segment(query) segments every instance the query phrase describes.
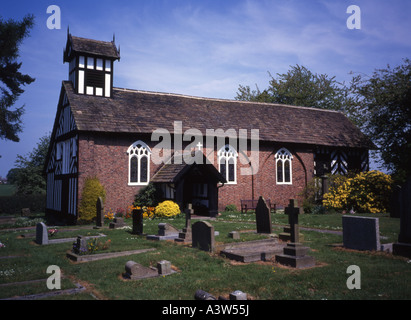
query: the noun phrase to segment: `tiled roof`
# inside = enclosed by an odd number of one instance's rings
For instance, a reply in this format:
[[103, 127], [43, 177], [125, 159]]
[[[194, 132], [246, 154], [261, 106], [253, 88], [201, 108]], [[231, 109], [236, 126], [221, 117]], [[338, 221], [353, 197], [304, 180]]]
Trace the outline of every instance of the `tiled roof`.
[[152, 133], [155, 129], [162, 128], [166, 129], [172, 134], [174, 130], [174, 121], [182, 121], [183, 132], [191, 127], [200, 130], [204, 136], [207, 129], [221, 130], [234, 129], [238, 135], [239, 129], [246, 129], [249, 138], [251, 129], [259, 129], [259, 139], [265, 141], [273, 141], [283, 143], [295, 143], [341, 147], [374, 148], [372, 143], [344, 114], [334, 111], [267, 103], [259, 103], [230, 100], [203, 98], [182, 95], [113, 88], [113, 96], [109, 98], [78, 94], [74, 92], [71, 82], [63, 81], [63, 87], [67, 94], [77, 126], [78, 131], [89, 131], [119, 133]]
[[[114, 41], [109, 42], [89, 39], [73, 36], [70, 33], [68, 36], [66, 49], [64, 53], [64, 61], [67, 62], [69, 61], [72, 54], [74, 52], [81, 54], [100, 56], [113, 59], [119, 59], [120, 57], [119, 52], [116, 47]], [[71, 46], [71, 52], [67, 49]]]

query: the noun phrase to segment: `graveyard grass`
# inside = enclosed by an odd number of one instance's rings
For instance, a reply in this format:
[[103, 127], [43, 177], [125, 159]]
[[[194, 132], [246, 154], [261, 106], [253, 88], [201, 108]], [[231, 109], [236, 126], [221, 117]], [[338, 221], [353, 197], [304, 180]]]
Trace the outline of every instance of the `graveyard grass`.
[[[305, 229], [300, 231], [304, 236], [304, 243], [311, 248], [310, 255], [315, 257], [317, 267], [301, 270], [284, 267], [272, 261], [249, 263], [234, 262], [218, 255], [194, 249], [189, 245], [176, 244], [170, 241], [150, 241], [141, 236], [131, 234], [131, 219], [126, 219], [127, 227], [120, 229], [109, 229], [107, 221], [104, 229], [93, 229], [94, 225], [62, 227], [58, 227], [59, 232], [51, 239], [73, 237], [78, 235], [91, 236], [103, 233], [111, 240], [111, 245], [107, 252], [152, 248], [157, 250], [135, 255], [81, 263], [75, 263], [66, 258], [66, 252], [71, 249], [71, 243], [64, 243], [40, 246], [34, 243], [34, 238], [28, 235], [36, 230], [19, 230], [0, 229], [0, 242], [6, 245], [0, 249], [0, 299], [26, 295], [51, 292], [46, 285], [46, 280], [50, 275], [46, 273], [47, 266], [58, 265], [62, 272], [61, 289], [74, 289], [78, 283], [86, 289], [78, 294], [49, 297], [45, 299], [63, 299], [68, 300], [101, 299], [118, 300], [123, 299], [146, 300], [192, 300], [197, 289], [201, 289], [217, 297], [221, 295], [227, 297], [229, 293], [239, 290], [247, 293], [249, 298], [259, 300], [305, 299], [352, 300], [371, 299], [369, 300], [411, 299], [411, 265], [408, 259], [381, 252], [363, 252], [343, 249], [332, 245], [342, 243], [342, 235], [326, 233]], [[269, 236], [255, 234], [255, 216], [251, 213], [245, 214], [229, 212], [214, 220], [208, 220], [220, 234], [215, 239], [217, 245], [234, 241], [244, 241], [261, 239]], [[155, 266], [159, 260], [168, 260], [177, 272], [169, 276], [130, 281], [123, 279], [122, 275], [125, 271], [125, 263], [131, 259], [146, 267]], [[341, 214], [310, 215], [302, 214], [299, 219], [301, 227], [342, 231]], [[386, 238], [383, 242], [394, 242], [398, 239], [399, 219], [390, 218], [386, 215], [366, 215], [380, 218], [380, 234]], [[185, 218], [144, 220], [144, 234], [157, 234], [159, 222], [167, 222], [179, 229], [184, 228]], [[349, 290], [346, 285], [349, 275], [346, 269], [351, 265], [358, 265], [361, 271], [361, 289]], [[282, 233], [282, 226], [287, 224], [287, 216], [281, 213], [272, 214], [273, 234]], [[227, 236], [230, 231], [242, 231], [240, 240], [233, 240]]]

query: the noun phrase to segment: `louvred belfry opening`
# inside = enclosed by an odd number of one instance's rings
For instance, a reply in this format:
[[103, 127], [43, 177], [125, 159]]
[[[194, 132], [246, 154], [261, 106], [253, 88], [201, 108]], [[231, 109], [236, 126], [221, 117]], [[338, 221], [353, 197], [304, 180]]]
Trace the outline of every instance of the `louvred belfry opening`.
[[112, 41], [108, 42], [82, 38], [73, 36], [68, 32], [66, 47], [64, 53], [64, 62], [69, 62], [69, 79], [73, 84], [76, 93], [98, 96], [108, 97], [112, 97], [113, 79], [113, 73], [114, 61], [120, 59], [120, 53], [115, 44], [114, 37]]

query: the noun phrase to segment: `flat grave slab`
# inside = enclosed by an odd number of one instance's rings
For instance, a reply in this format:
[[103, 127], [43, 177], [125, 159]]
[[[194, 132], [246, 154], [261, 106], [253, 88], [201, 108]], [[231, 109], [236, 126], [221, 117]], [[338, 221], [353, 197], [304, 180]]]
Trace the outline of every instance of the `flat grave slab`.
[[278, 239], [262, 239], [264, 240], [259, 240], [237, 243], [233, 243], [225, 246], [220, 252], [220, 254], [225, 256], [230, 259], [242, 262], [246, 262], [265, 261], [274, 258], [276, 254], [281, 254], [286, 244], [282, 243], [278, 243]]
[[74, 253], [70, 251], [67, 252], [66, 257], [76, 262], [84, 262], [93, 261], [118, 257], [126, 256], [136, 254], [143, 253], [156, 250], [155, 248], [150, 248], [146, 249], [132, 250], [126, 251], [114, 252], [97, 254], [93, 254], [79, 255]]

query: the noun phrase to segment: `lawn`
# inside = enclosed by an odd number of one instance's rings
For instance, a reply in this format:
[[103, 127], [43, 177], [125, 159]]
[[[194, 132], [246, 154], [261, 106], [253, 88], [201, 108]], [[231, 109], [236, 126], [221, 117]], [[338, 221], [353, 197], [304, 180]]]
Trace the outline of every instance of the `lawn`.
[[[176, 244], [170, 241], [150, 241], [141, 236], [131, 235], [131, 219], [127, 219], [128, 228], [117, 230], [106, 228], [98, 230], [93, 229], [93, 225], [58, 227], [59, 231], [54, 238], [75, 237], [80, 234], [85, 236], [103, 233], [112, 241], [108, 251], [121, 251], [146, 248], [155, 248], [156, 250], [135, 255], [82, 263], [74, 263], [66, 258], [66, 252], [71, 249], [71, 243], [65, 243], [40, 246], [34, 243], [33, 238], [34, 229], [0, 230], [0, 242], [6, 246], [0, 249], [0, 299], [4, 298], [49, 292], [45, 282], [50, 275], [46, 273], [47, 266], [58, 265], [62, 272], [61, 289], [73, 289], [79, 283], [87, 289], [77, 294], [48, 297], [44, 299], [55, 299], [78, 300], [89, 299], [128, 300], [192, 300], [197, 289], [201, 289], [215, 296], [227, 296], [231, 291], [240, 290], [247, 293], [249, 298], [257, 300], [342, 300], [394, 300], [411, 299], [411, 264], [408, 259], [381, 252], [363, 252], [343, 249], [333, 245], [342, 242], [342, 235], [315, 231], [307, 228], [341, 231], [341, 215], [335, 214], [323, 215], [300, 215], [300, 224], [303, 228], [305, 245], [311, 248], [310, 254], [316, 258], [316, 267], [300, 270], [284, 267], [272, 261], [252, 263], [240, 263], [229, 260], [221, 256], [194, 249], [189, 245]], [[233, 240], [227, 236], [230, 231], [237, 230], [243, 231], [241, 241], [260, 239], [268, 236], [255, 234], [255, 218], [253, 214], [225, 213], [217, 219], [209, 221], [219, 233], [215, 240], [219, 245]], [[130, 259], [146, 266], [155, 266], [159, 260], [168, 260], [178, 272], [165, 277], [131, 281], [123, 279], [122, 274], [125, 270], [125, 265]], [[399, 219], [391, 218], [387, 215], [371, 215], [379, 217], [381, 235], [385, 237], [383, 242], [393, 242], [398, 239]], [[185, 225], [184, 217], [171, 220], [144, 220], [144, 233], [156, 235], [158, 222], [167, 222], [180, 229]], [[348, 289], [346, 283], [349, 276], [346, 269], [351, 265], [358, 265], [361, 271], [361, 289]], [[278, 234], [287, 223], [287, 216], [281, 213], [272, 214], [273, 232]]]

